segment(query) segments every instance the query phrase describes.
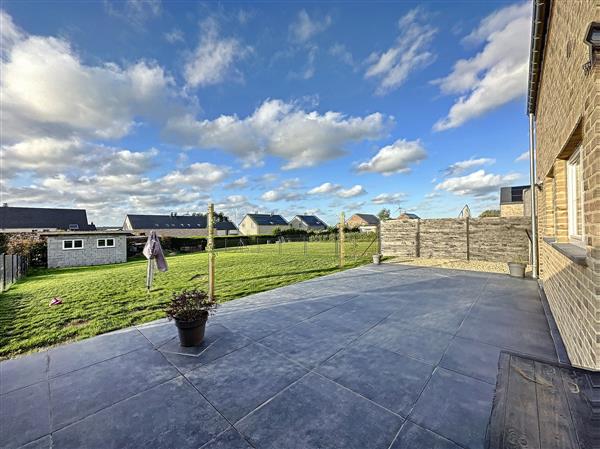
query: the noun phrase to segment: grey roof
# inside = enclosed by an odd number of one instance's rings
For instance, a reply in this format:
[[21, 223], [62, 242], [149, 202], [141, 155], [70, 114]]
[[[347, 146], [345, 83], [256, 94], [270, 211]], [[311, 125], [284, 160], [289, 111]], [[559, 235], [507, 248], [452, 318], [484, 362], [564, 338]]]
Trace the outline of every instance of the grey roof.
[[4, 206], [0, 208], [0, 229], [6, 230], [23, 228], [28, 229], [58, 229], [67, 230], [71, 229], [84, 230], [95, 230], [95, 226], [88, 224], [86, 209], [35, 208], [33, 207], [16, 207]]
[[94, 231], [57, 231], [43, 232], [39, 235], [48, 236], [65, 236], [98, 235], [104, 235], [108, 236], [113, 235], [132, 235], [132, 233], [128, 231], [117, 230], [111, 231], [107, 231], [98, 230]]
[[321, 219], [314, 215], [296, 215], [296, 217], [300, 220], [306, 225], [310, 227], [327, 227], [327, 224], [321, 220]]
[[251, 219], [258, 225], [274, 226], [277, 225], [288, 225], [288, 223], [281, 215], [273, 214], [246, 214]]
[[401, 218], [405, 217], [411, 219], [418, 219], [420, 218], [417, 214], [405, 212], [401, 214], [400, 214], [399, 218]]
[[359, 213], [354, 215], [359, 217], [363, 220], [369, 225], [377, 225], [379, 224], [379, 220], [377, 216], [370, 214], [361, 214]]
[[[207, 217], [204, 215], [150, 215], [128, 214], [127, 217], [133, 230], [160, 229], [207, 229]], [[237, 230], [235, 224], [229, 221], [215, 222], [215, 228], [218, 230]]]

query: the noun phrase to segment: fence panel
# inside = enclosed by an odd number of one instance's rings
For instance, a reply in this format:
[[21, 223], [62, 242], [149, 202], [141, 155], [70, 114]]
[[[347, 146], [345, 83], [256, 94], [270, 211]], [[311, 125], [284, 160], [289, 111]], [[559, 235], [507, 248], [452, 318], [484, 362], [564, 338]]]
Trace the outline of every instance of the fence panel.
[[12, 284], [26, 275], [29, 267], [29, 263], [28, 258], [18, 254], [0, 254], [0, 292], [6, 291], [10, 286]]

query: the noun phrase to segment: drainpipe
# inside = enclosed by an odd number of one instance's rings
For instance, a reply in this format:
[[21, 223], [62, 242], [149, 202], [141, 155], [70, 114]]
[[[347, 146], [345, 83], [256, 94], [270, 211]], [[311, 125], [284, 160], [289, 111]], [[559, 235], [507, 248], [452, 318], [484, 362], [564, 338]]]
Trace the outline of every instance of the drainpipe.
[[538, 234], [536, 214], [537, 210], [536, 193], [536, 173], [535, 161], [536, 157], [535, 150], [535, 115], [531, 112], [529, 115], [529, 134], [530, 140], [529, 144], [530, 162], [530, 181], [531, 203], [531, 215], [532, 237], [532, 272], [533, 278], [538, 278], [539, 273], [538, 258]]

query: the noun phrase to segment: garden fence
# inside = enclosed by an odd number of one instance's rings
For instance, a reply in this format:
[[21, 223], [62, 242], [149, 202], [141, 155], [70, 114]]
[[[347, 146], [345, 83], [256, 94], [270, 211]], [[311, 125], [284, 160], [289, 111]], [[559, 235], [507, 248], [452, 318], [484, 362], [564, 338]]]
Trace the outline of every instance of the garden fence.
[[11, 284], [12, 284], [26, 275], [28, 270], [29, 264], [28, 258], [18, 254], [0, 254], [0, 292], [3, 292], [9, 288]]

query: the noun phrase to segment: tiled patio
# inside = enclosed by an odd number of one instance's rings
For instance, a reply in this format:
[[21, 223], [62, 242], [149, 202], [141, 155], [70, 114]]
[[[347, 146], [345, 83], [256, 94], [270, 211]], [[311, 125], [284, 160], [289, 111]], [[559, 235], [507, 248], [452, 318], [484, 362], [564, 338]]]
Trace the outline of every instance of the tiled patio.
[[535, 282], [500, 275], [391, 265], [358, 268], [238, 300], [224, 305], [209, 324], [202, 350], [182, 351], [177, 344], [174, 324], [162, 321], [54, 348], [45, 352], [1, 363], [1, 417], [0, 446], [4, 448], [205, 448], [261, 448], [284, 449], [337, 448], [482, 449], [493, 398], [499, 352], [504, 349], [556, 361], [556, 354]]

